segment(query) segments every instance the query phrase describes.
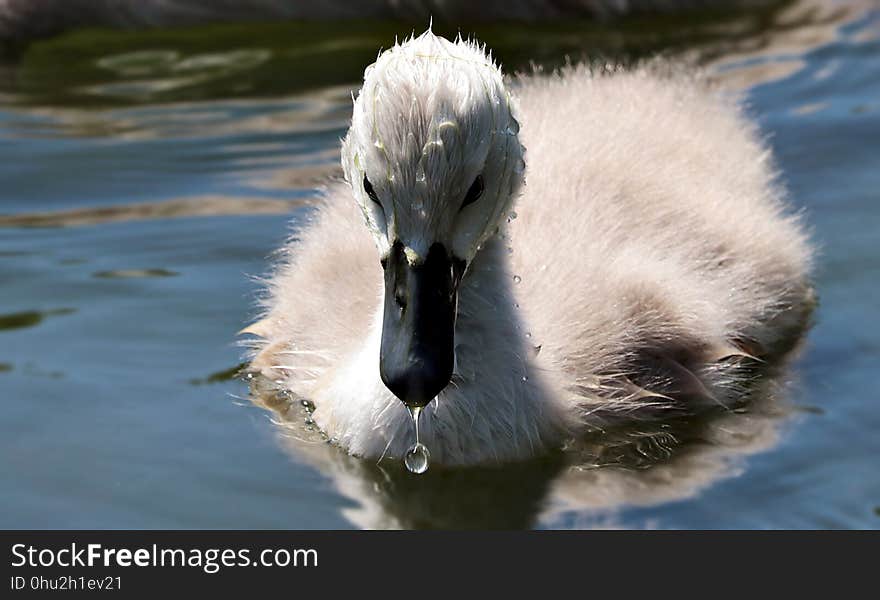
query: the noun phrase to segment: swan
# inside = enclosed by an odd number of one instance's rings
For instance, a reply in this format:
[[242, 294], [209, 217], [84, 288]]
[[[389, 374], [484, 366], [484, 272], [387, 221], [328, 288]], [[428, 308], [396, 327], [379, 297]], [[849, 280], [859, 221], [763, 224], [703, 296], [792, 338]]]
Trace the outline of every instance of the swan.
[[739, 405], [753, 381], [791, 354], [807, 325], [815, 301], [809, 276], [813, 251], [800, 216], [789, 211], [768, 149], [732, 99], [718, 95], [701, 77], [658, 63], [633, 68], [570, 66], [557, 73], [506, 80], [486, 49], [474, 41], [439, 37], [429, 30], [386, 49], [366, 71], [340, 151], [345, 180], [328, 184], [306, 227], [295, 232], [266, 281], [260, 316], [249, 328], [250, 368], [287, 394], [311, 404], [311, 420], [335, 444], [354, 456], [377, 459], [403, 457], [414, 441], [409, 409], [422, 409], [418, 424], [434, 465], [475, 465], [520, 461], [565, 447], [585, 434]]

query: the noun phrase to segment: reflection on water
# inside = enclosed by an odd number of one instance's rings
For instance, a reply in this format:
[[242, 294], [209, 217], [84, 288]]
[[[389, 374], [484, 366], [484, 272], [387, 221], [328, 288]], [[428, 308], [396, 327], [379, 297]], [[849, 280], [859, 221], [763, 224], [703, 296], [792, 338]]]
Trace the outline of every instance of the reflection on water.
[[340, 492], [358, 505], [343, 512], [353, 525], [363, 528], [441, 528], [612, 527], [618, 523], [618, 513], [628, 507], [647, 507], [693, 497], [715, 482], [739, 474], [745, 457], [768, 448], [776, 442], [779, 428], [792, 407], [781, 397], [785, 372], [765, 377], [739, 409], [688, 419], [648, 422], [579, 440], [563, 452], [522, 464], [452, 469], [433, 467], [419, 477], [407, 472], [397, 460], [367, 461], [345, 455], [320, 432], [315, 431], [303, 402], [272, 392], [271, 382], [252, 381], [252, 401], [274, 413], [277, 438], [293, 460], [320, 470]]
[[124, 81], [100, 84], [83, 88], [84, 92], [106, 97], [116, 97], [130, 101], [147, 100], [180, 87], [200, 85], [218, 78], [234, 76], [237, 72], [252, 69], [267, 61], [272, 56], [269, 50], [256, 49], [252, 50], [236, 50], [220, 53], [202, 53], [183, 58], [176, 51], [146, 50], [102, 57], [96, 63], [98, 67], [108, 70]]
[[[105, 205], [118, 188], [140, 202], [112, 208], [113, 219], [142, 218], [137, 211], [158, 205], [147, 218], [175, 215], [224, 214], [292, 209], [278, 202], [268, 210], [266, 196], [276, 199], [289, 190], [309, 192], [330, 177], [340, 176], [337, 142], [347, 126], [351, 91], [379, 47], [387, 46], [400, 32], [400, 25], [346, 23], [343, 41], [336, 27], [291, 22], [260, 26], [259, 48], [254, 48], [254, 28], [228, 25], [202, 30], [157, 30], [138, 32], [82, 32], [36, 44], [19, 62], [0, 67], [8, 71], [9, 84], [0, 83], [0, 95], [6, 96], [6, 113], [0, 112], [0, 136], [17, 145], [16, 153], [41, 152], [47, 140], [84, 140], [91, 149], [87, 165], [66, 153], [57, 157], [68, 170], [85, 170], [81, 190], [69, 188], [68, 181], [35, 181], [33, 171], [11, 163], [3, 173], [13, 187], [38, 188], [45, 201], [61, 196], [83, 206]], [[477, 31], [508, 70], [547, 69], [578, 58], [631, 62], [661, 52], [703, 65], [728, 89], [743, 89], [791, 76], [804, 66], [805, 52], [834, 40], [844, 24], [865, 14], [866, 2], [829, 3], [809, 0], [774, 4], [758, 10], [679, 17], [625, 20], [609, 25], [581, 22], [530, 27], [483, 24]], [[219, 187], [209, 197], [164, 199], [130, 190], [151, 185], [154, 171], [191, 185], [201, 172], [210, 173], [221, 167], [236, 183]], [[0, 212], [0, 225], [48, 226], [100, 222], [103, 216], [34, 213], [8, 206]], [[143, 173], [142, 157], [163, 140], [179, 141]], [[822, 77], [829, 77], [837, 65], [825, 66]]]
[[301, 406], [262, 394], [249, 397], [233, 337], [252, 317], [256, 280], [283, 239], [306, 224], [315, 189], [338, 171], [338, 143], [349, 118], [350, 91], [380, 47], [409, 30], [393, 23], [231, 25], [136, 32], [80, 32], [35, 44], [0, 65], [0, 444], [0, 526], [13, 527], [682, 527], [879, 527], [880, 399], [875, 390], [880, 333], [876, 322], [880, 175], [874, 150], [880, 135], [880, 15], [869, 2], [801, 0], [744, 12], [628, 19], [609, 24], [567, 22], [524, 28], [487, 24], [475, 28], [508, 69], [561, 65], [568, 56], [627, 63], [660, 51], [704, 65], [725, 89], [747, 93], [750, 111], [769, 136], [794, 203], [805, 209], [824, 250], [816, 282], [821, 300], [816, 327], [793, 370], [766, 380], [759, 394], [739, 411], [606, 433], [556, 456], [513, 467], [454, 470], [435, 468], [416, 478], [396, 463], [378, 465], [346, 456], [309, 429]]
[[[52, 106], [110, 106], [199, 100], [204, 98], [273, 97], [357, 82], [379, 48], [386, 47], [402, 34], [424, 29], [426, 23], [356, 22], [332, 25], [292, 21], [261, 25], [257, 36], [253, 27], [231, 25], [189, 30], [152, 30], [136, 32], [91, 31], [75, 33], [33, 45], [20, 62], [5, 66], [16, 90], [9, 100], [16, 104]], [[611, 23], [571, 20], [528, 25], [480, 23], [475, 25], [435, 26], [435, 32], [448, 36], [475, 31], [509, 72], [530, 69], [533, 63], [546, 68], [581, 59], [633, 60], [657, 54], [693, 53], [703, 62], [739, 63], [753, 70], [762, 65], [792, 62], [807, 49], [832, 41], [841, 24], [856, 18], [872, 5], [870, 0], [843, 2], [803, 0], [796, 2], [768, 2], [762, 7], [735, 11], [695, 11], [683, 16], [669, 15], [615, 21]]]
[[307, 205], [307, 199], [289, 200], [257, 198], [192, 197], [188, 198], [107, 207], [74, 209], [46, 212], [0, 215], [0, 227], [63, 227], [96, 225], [141, 220], [207, 216], [273, 214], [282, 215], [288, 213], [294, 208]]
[[104, 278], [108, 279], [123, 278], [166, 277], [171, 277], [178, 276], [179, 273], [166, 269], [158, 268], [149, 268], [147, 269], [119, 269], [104, 271], [98, 271], [92, 275], [97, 278]]

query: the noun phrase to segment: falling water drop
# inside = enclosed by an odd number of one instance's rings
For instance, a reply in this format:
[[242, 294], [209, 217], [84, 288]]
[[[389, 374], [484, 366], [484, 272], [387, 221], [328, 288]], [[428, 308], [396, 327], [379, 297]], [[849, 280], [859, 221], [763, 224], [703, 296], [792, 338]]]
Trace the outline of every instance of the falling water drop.
[[430, 458], [430, 453], [425, 445], [420, 442], [419, 431], [419, 418], [423, 407], [416, 406], [408, 407], [415, 429], [415, 443], [407, 452], [404, 458], [404, 464], [409, 471], [415, 474], [422, 474], [428, 470]]
[[405, 458], [405, 464], [407, 469], [414, 474], [422, 474], [428, 470], [430, 454], [426, 446], [420, 443], [417, 443], [407, 451]]

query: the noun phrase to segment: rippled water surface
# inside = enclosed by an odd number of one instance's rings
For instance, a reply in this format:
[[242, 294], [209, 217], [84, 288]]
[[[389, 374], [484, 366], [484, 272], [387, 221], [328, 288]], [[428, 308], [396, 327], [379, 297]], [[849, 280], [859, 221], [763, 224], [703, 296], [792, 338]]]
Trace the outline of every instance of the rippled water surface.
[[[431, 471], [421, 479], [347, 457], [281, 422], [273, 400], [251, 398], [246, 384], [231, 377], [242, 357], [234, 336], [252, 314], [256, 275], [266, 271], [269, 253], [283, 241], [290, 221], [301, 223], [318, 182], [337, 173], [337, 145], [349, 115], [350, 91], [377, 50], [411, 27], [386, 23], [331, 25], [233, 25], [126, 33], [85, 31], [9, 51], [0, 72], [0, 527], [165, 528], [293, 528], [478, 526], [720, 528], [880, 528], [880, 326], [877, 321], [880, 266], [880, 15], [871, 4], [801, 1], [749, 14], [627, 20], [607, 26], [578, 23], [529, 30], [487, 25], [476, 29], [509, 69], [525, 68], [531, 60], [550, 67], [578, 57], [627, 62], [660, 51], [701, 61], [726, 87], [746, 91], [751, 111], [771, 141], [794, 204], [805, 210], [822, 250], [816, 281], [822, 304], [803, 354], [786, 378], [788, 393], [689, 431], [671, 452], [657, 434], [619, 451], [650, 458], [597, 469], [570, 469], [553, 459], [510, 468], [460, 472]], [[600, 453], [615, 453], [615, 440], [599, 440]]]

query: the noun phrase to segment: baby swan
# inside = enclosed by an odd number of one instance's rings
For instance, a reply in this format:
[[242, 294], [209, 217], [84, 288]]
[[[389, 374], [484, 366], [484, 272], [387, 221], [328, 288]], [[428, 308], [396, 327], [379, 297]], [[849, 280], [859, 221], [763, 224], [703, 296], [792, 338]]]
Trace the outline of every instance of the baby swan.
[[786, 213], [768, 151], [731, 103], [719, 99], [692, 78], [647, 68], [601, 75], [579, 66], [557, 75], [520, 79], [509, 93], [499, 69], [479, 45], [461, 40], [451, 42], [428, 32], [385, 51], [366, 71], [341, 152], [346, 181], [329, 185], [309, 227], [295, 235], [268, 286], [262, 319], [246, 330], [255, 335], [252, 367], [292, 394], [314, 403], [313, 420], [329, 437], [352, 454], [369, 458], [402, 457], [414, 440], [405, 404], [423, 408], [419, 429], [435, 463], [461, 465], [524, 459], [564, 445], [570, 438], [621, 422], [677, 416], [712, 406], [732, 406], [746, 393], [756, 365], [778, 364], [804, 330], [813, 302], [808, 278], [811, 248], [796, 218]]

